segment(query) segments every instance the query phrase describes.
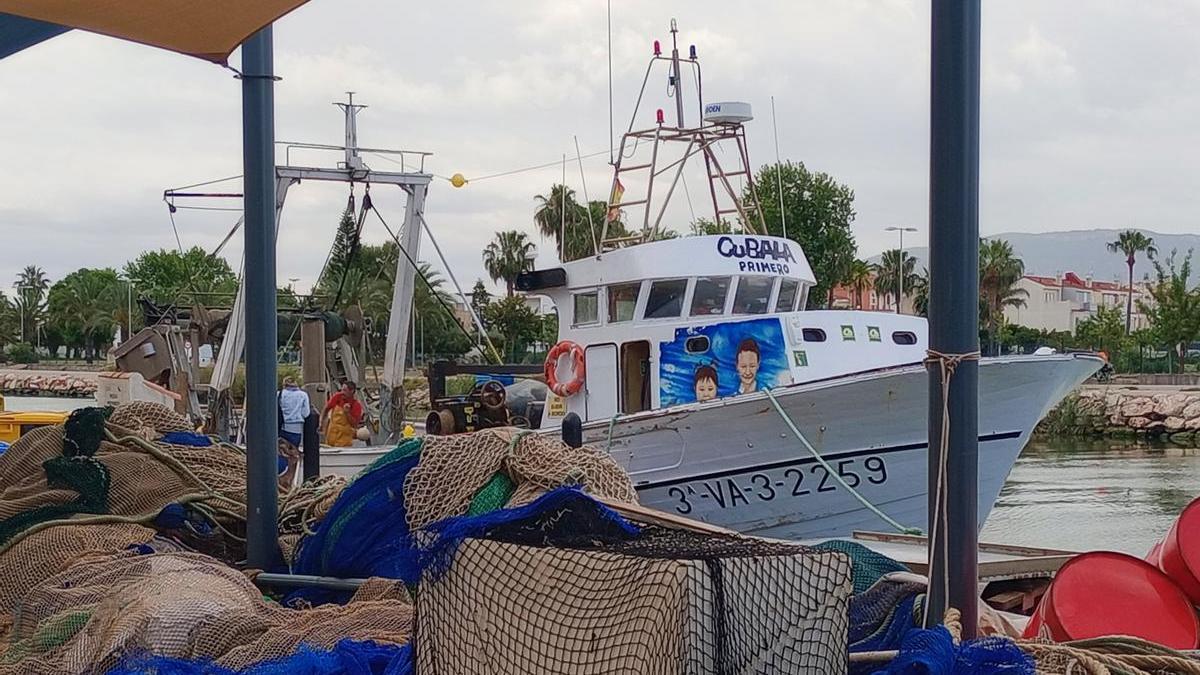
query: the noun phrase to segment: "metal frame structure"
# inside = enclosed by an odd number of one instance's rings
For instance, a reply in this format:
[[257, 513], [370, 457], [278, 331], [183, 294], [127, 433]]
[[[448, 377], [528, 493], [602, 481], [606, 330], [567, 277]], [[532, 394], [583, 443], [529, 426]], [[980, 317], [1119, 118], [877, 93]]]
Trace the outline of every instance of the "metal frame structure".
[[[767, 232], [749, 160], [744, 127], [741, 123], [702, 123], [696, 127], [688, 127], [685, 122], [681, 81], [683, 64], [691, 65], [694, 73], [699, 114], [703, 120], [702, 76], [694, 45], [690, 47], [688, 59], [681, 61], [678, 48], [676, 21], [671, 19], [672, 52], [670, 57], [662, 57], [656, 41], [655, 54], [651, 57], [627, 132], [623, 136], [615, 159], [613, 177], [607, 205], [607, 213], [629, 206], [644, 206], [642, 233], [636, 240], [656, 238], [667, 207], [689, 159], [698, 154], [703, 154], [715, 222], [720, 223], [724, 215], [737, 213], [744, 230], [752, 233]], [[669, 64], [668, 89], [676, 104], [676, 126], [666, 126], [660, 109], [656, 127], [634, 131], [633, 127], [654, 65], [661, 60]], [[613, 201], [622, 173], [649, 170], [645, 198], [623, 201]], [[654, 191], [656, 178], [673, 169], [674, 173], [664, 198], [651, 225], [651, 213], [655, 210]], [[714, 150], [722, 141], [734, 143], [738, 166], [726, 171]], [[659, 167], [660, 146], [664, 143], [687, 143], [682, 157]], [[643, 142], [653, 143], [649, 162], [627, 166], [623, 161]], [[745, 204], [729, 180], [732, 176], [744, 176], [752, 196], [751, 202]], [[600, 244], [601, 248], [625, 243], [626, 239], [607, 239], [607, 226], [610, 219], [606, 218]]]
[[[268, 138], [265, 142], [270, 151], [265, 169], [255, 168], [266, 176], [252, 175], [249, 156], [245, 175], [246, 251], [243, 284], [239, 285], [214, 377], [223, 369], [231, 370], [245, 353], [247, 367], [246, 440], [248, 449], [269, 448], [270, 486], [274, 489], [275, 422], [276, 344], [275, 251], [285, 199], [291, 186], [304, 181], [327, 181], [373, 185], [396, 185], [408, 195], [404, 221], [397, 243], [409, 254], [398, 256], [383, 374], [380, 386], [380, 438], [394, 436], [392, 408], [402, 381], [416, 269], [409, 259], [418, 259], [425, 197], [433, 175], [423, 172], [424, 160], [431, 153], [376, 149], [369, 152], [419, 156], [417, 172], [374, 171], [363, 162], [360, 153], [367, 151], [357, 147], [356, 115], [364, 107], [353, 103], [352, 94], [348, 103], [338, 103], [345, 113], [346, 147], [286, 142], [287, 149], [343, 150], [345, 159], [337, 168], [273, 165], [275, 140]], [[257, 61], [244, 65], [244, 73], [266, 73], [260, 76], [243, 75], [243, 87], [271, 85], [269, 54], [266, 67]], [[268, 465], [261, 458], [251, 461], [250, 491], [266, 490], [267, 480], [261, 475]], [[266, 513], [266, 506], [256, 503], [250, 511]], [[253, 410], [272, 410], [270, 417], [255, 415]], [[264, 144], [261, 134], [257, 139], [246, 138], [247, 147], [254, 140]], [[273, 201], [267, 196], [274, 185]], [[258, 428], [269, 421], [270, 429]], [[243, 52], [252, 56], [253, 48]], [[270, 248], [270, 256], [261, 249]], [[252, 224], [252, 217], [262, 220]]]

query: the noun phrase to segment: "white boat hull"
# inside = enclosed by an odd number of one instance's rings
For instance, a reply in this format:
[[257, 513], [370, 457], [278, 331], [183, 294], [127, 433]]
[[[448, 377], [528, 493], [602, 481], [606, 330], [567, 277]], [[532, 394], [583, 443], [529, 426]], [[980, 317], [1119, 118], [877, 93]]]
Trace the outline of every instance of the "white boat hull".
[[[585, 442], [606, 449], [631, 474], [643, 505], [743, 532], [794, 540], [845, 535], [856, 529], [884, 529], [888, 525], [835, 480], [790, 431], [764, 393], [758, 393], [625, 416], [612, 423], [602, 421], [585, 424]], [[909, 527], [926, 528], [927, 476], [927, 373], [922, 365], [911, 365], [779, 388], [772, 392], [787, 414], [825, 460], [853, 488], [891, 518]], [[1100, 366], [1099, 359], [1082, 354], [982, 359], [979, 371], [979, 527], [983, 525], [1018, 454], [1045, 413]], [[322, 472], [352, 475], [382, 454], [387, 448], [322, 449]]]

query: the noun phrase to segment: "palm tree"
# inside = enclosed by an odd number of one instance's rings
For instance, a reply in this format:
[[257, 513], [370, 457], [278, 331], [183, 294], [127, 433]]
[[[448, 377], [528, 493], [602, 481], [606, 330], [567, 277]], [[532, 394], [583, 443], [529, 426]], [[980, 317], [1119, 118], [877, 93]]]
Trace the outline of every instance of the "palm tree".
[[923, 268], [922, 272], [917, 277], [916, 282], [912, 286], [913, 307], [914, 313], [920, 316], [928, 316], [929, 290], [929, 277], [928, 268]]
[[1129, 272], [1127, 308], [1125, 320], [1125, 333], [1130, 334], [1133, 296], [1133, 277], [1136, 253], [1145, 252], [1146, 256], [1152, 259], [1157, 253], [1153, 239], [1136, 230], [1127, 230], [1120, 233], [1117, 239], [1107, 244], [1108, 251], [1115, 253], [1123, 253], [1126, 257], [1126, 262]]
[[23, 340], [33, 342], [37, 327], [43, 321], [46, 311], [46, 298], [49, 285], [49, 280], [43, 270], [39, 266], [31, 265], [26, 267], [18, 275], [14, 286], [17, 291], [15, 305], [19, 313], [20, 327], [20, 335]]
[[519, 274], [532, 268], [535, 254], [535, 247], [526, 234], [515, 230], [497, 232], [495, 238], [483, 251], [483, 260], [485, 269], [494, 282], [504, 280], [508, 297], [512, 297], [516, 279]]
[[875, 287], [878, 293], [885, 295], [894, 295], [898, 309], [902, 303], [901, 293], [902, 289], [912, 289], [917, 283], [917, 276], [914, 271], [916, 259], [898, 249], [892, 249], [883, 252], [880, 263], [873, 266], [873, 270], [876, 274]]
[[862, 309], [863, 305], [863, 296], [866, 290], [871, 284], [872, 266], [865, 261], [856, 259], [851, 264], [850, 269], [845, 280], [845, 284], [855, 293], [855, 303], [857, 309]]
[[981, 318], [985, 323], [989, 337], [993, 345], [993, 354], [998, 336], [998, 330], [1003, 321], [1003, 312], [1007, 307], [1025, 307], [1028, 292], [1015, 286], [1024, 274], [1024, 265], [1022, 260], [1014, 254], [1011, 244], [1004, 240], [981, 240], [979, 252], [979, 279]]
[[592, 200], [586, 207], [575, 199], [575, 192], [564, 185], [556, 184], [551, 187], [549, 195], [538, 195], [534, 197], [538, 204], [533, 217], [541, 236], [552, 238], [563, 262], [574, 260], [594, 255], [602, 237], [619, 238], [628, 234], [623, 223], [618, 219], [607, 223], [607, 232], [605, 232], [605, 221], [607, 217], [607, 205], [604, 201]]

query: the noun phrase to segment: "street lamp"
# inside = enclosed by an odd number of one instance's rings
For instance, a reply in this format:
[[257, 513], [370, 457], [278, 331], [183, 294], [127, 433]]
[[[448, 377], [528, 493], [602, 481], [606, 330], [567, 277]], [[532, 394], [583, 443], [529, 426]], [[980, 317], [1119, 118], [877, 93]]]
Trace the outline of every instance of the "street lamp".
[[118, 278], [126, 281], [127, 295], [127, 332], [126, 339], [132, 338], [132, 292], [134, 283], [140, 281], [126, 275], [119, 275]]
[[917, 228], [912, 227], [890, 226], [885, 228], [885, 231], [895, 231], [899, 233], [899, 243], [898, 278], [898, 287], [896, 301], [896, 314], [901, 313], [901, 307], [903, 295], [904, 269], [904, 255], [903, 236], [905, 232], [916, 232]]

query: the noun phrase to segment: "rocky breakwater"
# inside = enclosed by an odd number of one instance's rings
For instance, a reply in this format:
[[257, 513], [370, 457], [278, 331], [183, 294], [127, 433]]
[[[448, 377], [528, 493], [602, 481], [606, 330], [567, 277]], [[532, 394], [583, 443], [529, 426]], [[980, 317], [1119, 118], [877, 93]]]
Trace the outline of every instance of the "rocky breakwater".
[[87, 398], [95, 395], [98, 385], [94, 379], [65, 374], [38, 374], [14, 372], [0, 373], [0, 395]]
[[1084, 388], [1065, 398], [1040, 424], [1037, 431], [1042, 434], [1147, 437], [1165, 437], [1176, 443], [1191, 445], [1200, 440], [1200, 391], [1140, 391], [1136, 389], [1097, 389]]

